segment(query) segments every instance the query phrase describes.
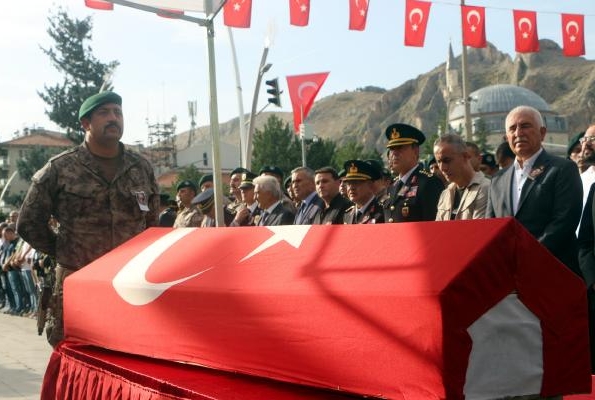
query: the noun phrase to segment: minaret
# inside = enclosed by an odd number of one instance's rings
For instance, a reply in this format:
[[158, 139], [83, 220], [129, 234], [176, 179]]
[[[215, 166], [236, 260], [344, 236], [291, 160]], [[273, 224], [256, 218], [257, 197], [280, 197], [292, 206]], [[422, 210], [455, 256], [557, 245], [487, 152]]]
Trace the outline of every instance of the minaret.
[[459, 90], [460, 92], [459, 74], [458, 67], [454, 55], [452, 48], [452, 44], [450, 40], [449, 42], [448, 55], [446, 63], [446, 98], [456, 98], [460, 97]]

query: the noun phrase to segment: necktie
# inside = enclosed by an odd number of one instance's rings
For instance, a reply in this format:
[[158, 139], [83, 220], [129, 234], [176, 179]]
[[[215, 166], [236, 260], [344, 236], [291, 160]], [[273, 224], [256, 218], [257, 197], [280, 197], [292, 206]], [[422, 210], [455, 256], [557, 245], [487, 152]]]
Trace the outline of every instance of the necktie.
[[260, 226], [264, 226], [265, 225], [265, 221], [269, 214], [267, 211], [263, 211], [263, 214], [262, 212], [261, 217], [258, 225]]

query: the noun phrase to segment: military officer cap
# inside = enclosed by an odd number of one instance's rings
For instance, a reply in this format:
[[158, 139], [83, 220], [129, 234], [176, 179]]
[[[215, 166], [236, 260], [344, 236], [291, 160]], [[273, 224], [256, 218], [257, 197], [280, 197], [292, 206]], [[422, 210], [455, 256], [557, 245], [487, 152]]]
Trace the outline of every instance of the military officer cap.
[[580, 139], [585, 135], [585, 131], [583, 131], [573, 136], [569, 141], [567, 148], [567, 157], [570, 157], [570, 153], [571, 154], [573, 149], [576, 145], [580, 143]]
[[235, 174], [242, 174], [250, 172], [251, 173], [248, 169], [241, 167], [237, 167], [230, 172], [230, 176], [231, 176]]
[[190, 188], [197, 192], [197, 188], [195, 184], [192, 181], [188, 180], [184, 180], [177, 185], [176, 190], [178, 191], [183, 188]]
[[278, 167], [274, 166], [264, 166], [259, 170], [259, 175], [266, 174], [272, 174], [276, 176], [281, 180], [283, 179], [283, 175], [284, 175], [283, 171]]
[[213, 206], [214, 202], [214, 192], [213, 188], [209, 188], [195, 196], [191, 202], [193, 204], [197, 205], [201, 212], [205, 213]]
[[104, 104], [113, 103], [122, 106], [122, 98], [117, 94], [113, 92], [109, 91], [104, 91], [93, 95], [87, 98], [82, 104], [79, 109], [78, 117], [80, 121], [83, 117], [87, 117], [98, 107]]
[[385, 134], [388, 140], [387, 146], [386, 147], [390, 149], [391, 148], [403, 145], [415, 144], [420, 145], [426, 140], [425, 135], [418, 129], [412, 126], [406, 124], [398, 123], [397, 124], [393, 124], [387, 127]]
[[202, 185], [208, 182], [213, 182], [213, 175], [211, 174], [206, 174], [202, 176], [199, 181], [199, 187], [200, 187], [204, 186]]
[[344, 179], [346, 175], [346, 170], [344, 169], [340, 169], [342, 170], [338, 171], [338, 175], [340, 179]]
[[375, 159], [368, 159], [364, 161], [366, 162], [372, 166], [376, 171], [379, 179], [382, 177], [383, 173], [383, 166], [381, 162]]
[[342, 179], [345, 181], [355, 181], [376, 180], [380, 178], [381, 174], [378, 170], [369, 163], [365, 161], [361, 160], [349, 160], [344, 163], [345, 177]]
[[242, 174], [241, 182], [239, 186], [240, 189], [254, 187], [253, 180], [253, 179], [257, 177], [257, 175], [249, 171], [246, 172]]
[[497, 168], [497, 164], [494, 155], [490, 153], [482, 153], [481, 158], [482, 156], [481, 163], [482, 164], [484, 164], [490, 167], [491, 168]]

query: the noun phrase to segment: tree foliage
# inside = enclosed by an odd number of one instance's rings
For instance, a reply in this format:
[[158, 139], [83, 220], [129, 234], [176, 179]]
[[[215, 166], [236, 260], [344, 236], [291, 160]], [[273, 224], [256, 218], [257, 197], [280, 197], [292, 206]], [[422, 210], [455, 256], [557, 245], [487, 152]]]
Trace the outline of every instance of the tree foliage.
[[363, 145], [359, 144], [354, 141], [350, 141], [345, 144], [337, 149], [332, 160], [332, 166], [339, 170], [343, 168], [344, 163], [348, 160], [355, 159], [359, 159], [363, 160], [368, 159], [376, 159], [380, 161], [382, 160], [380, 154], [375, 150], [365, 150]]
[[34, 146], [21, 158], [17, 160], [17, 170], [20, 177], [26, 181], [30, 181], [36, 171], [37, 171], [43, 167], [51, 157], [67, 149], [66, 148], [38, 146]]
[[252, 165], [253, 171], [258, 171], [262, 167], [266, 165], [273, 165], [282, 169], [286, 174], [294, 168], [301, 165], [301, 146], [296, 136], [290, 128], [288, 124], [283, 122], [280, 118], [272, 113], [267, 120], [262, 131], [256, 128], [253, 140]]
[[197, 191], [200, 191], [200, 188], [198, 188], [198, 184], [200, 180], [203, 175], [194, 164], [190, 164], [178, 173], [177, 179], [173, 186], [169, 189], [168, 193], [173, 197], [177, 196], [176, 195], [176, 188], [179, 183], [186, 180], [192, 181], [197, 187]]
[[[48, 56], [56, 69], [63, 74], [63, 81], [52, 86], [44, 85], [44, 91], [38, 91], [39, 95], [50, 108], [45, 110], [49, 118], [59, 126], [65, 129], [70, 139], [77, 143], [81, 143], [85, 137], [78, 119], [78, 110], [83, 101], [91, 95], [99, 92], [104, 82], [112, 71], [120, 64], [116, 61], [112, 61], [106, 64], [101, 62], [93, 56], [92, 47], [86, 43], [92, 39], [92, 20], [90, 16], [83, 19], [71, 18], [61, 6], [56, 12], [48, 17], [49, 27], [47, 31], [54, 42], [54, 47], [41, 49]], [[111, 89], [110, 85], [106, 84], [105, 89]]]

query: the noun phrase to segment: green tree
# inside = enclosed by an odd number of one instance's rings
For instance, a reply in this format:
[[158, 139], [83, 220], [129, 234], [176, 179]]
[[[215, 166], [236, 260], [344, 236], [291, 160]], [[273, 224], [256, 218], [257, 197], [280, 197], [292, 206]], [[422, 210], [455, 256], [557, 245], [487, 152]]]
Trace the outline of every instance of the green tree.
[[370, 150], [364, 149], [364, 146], [354, 141], [350, 141], [345, 144], [337, 149], [333, 157], [331, 166], [332, 165], [338, 170], [342, 169], [345, 161], [353, 159], [359, 159], [363, 160], [368, 159], [376, 159], [382, 161], [380, 154], [374, 149]]
[[[63, 8], [59, 7], [56, 12], [48, 17], [49, 27], [47, 31], [55, 43], [54, 47], [41, 49], [50, 59], [55, 68], [64, 75], [63, 81], [53, 86], [44, 85], [44, 91], [37, 93], [50, 108], [45, 110], [49, 118], [59, 126], [65, 129], [70, 139], [77, 143], [81, 143], [85, 137], [78, 119], [78, 110], [83, 101], [91, 95], [99, 92], [110, 73], [120, 64], [116, 61], [112, 61], [106, 64], [101, 62], [93, 56], [92, 49], [86, 42], [91, 40], [92, 22], [91, 16], [81, 19], [71, 18]], [[104, 89], [109, 90], [111, 85], [105, 84]]]
[[[326, 139], [320, 139], [306, 144], [307, 149], [306, 156], [307, 166], [315, 170], [325, 166], [332, 166], [332, 161], [336, 148], [336, 144], [332, 140]], [[301, 142], [300, 144], [300, 153], [301, 151]]]
[[66, 149], [67, 148], [37, 146], [34, 146], [21, 158], [17, 160], [17, 170], [21, 178], [26, 181], [30, 181], [35, 172], [42, 168], [50, 158]]
[[282, 169], [286, 174], [297, 166], [301, 165], [301, 146], [297, 137], [290, 128], [288, 124], [283, 122], [280, 118], [272, 114], [267, 120], [263, 130], [256, 129], [253, 139], [252, 166], [253, 171], [258, 171], [262, 166], [269, 165], [273, 165]]
[[474, 121], [475, 129], [473, 137], [474, 141], [478, 146], [482, 152], [487, 150], [487, 142], [488, 130], [487, 125], [484, 119], [481, 117]]
[[168, 193], [175, 198], [176, 194], [176, 188], [179, 183], [185, 180], [192, 181], [197, 187], [199, 192], [198, 183], [203, 175], [198, 169], [195, 165], [192, 164], [179, 171], [177, 179], [173, 186], [170, 188]]

